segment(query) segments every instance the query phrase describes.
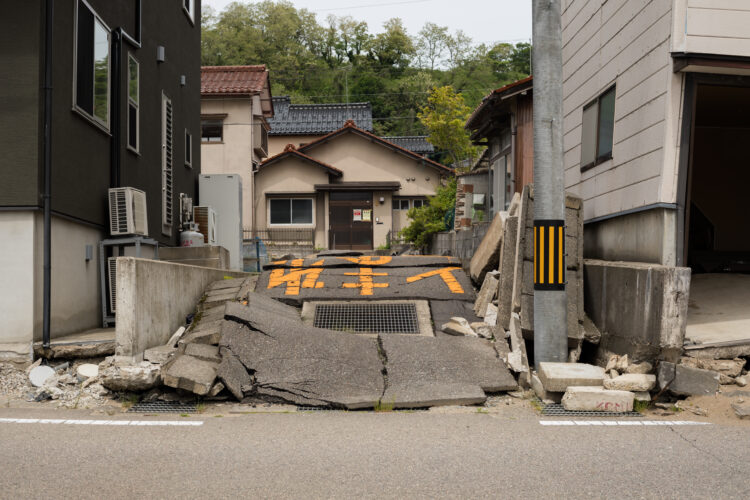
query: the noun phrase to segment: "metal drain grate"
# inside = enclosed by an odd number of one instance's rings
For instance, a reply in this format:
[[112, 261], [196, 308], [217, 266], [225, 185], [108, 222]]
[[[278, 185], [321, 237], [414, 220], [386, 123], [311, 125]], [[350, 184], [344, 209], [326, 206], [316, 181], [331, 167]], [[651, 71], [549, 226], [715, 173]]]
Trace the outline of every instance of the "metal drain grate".
[[384, 304], [380, 303], [350, 303], [346, 304], [316, 304], [313, 326], [321, 328], [358, 333], [384, 333], [419, 334], [419, 329], [415, 304], [405, 303]]
[[197, 409], [195, 403], [186, 403], [163, 401], [155, 401], [153, 402], [142, 402], [134, 404], [132, 407], [128, 409], [128, 413], [196, 413]]
[[560, 404], [554, 403], [556, 404], [547, 404], [542, 409], [542, 416], [557, 416], [580, 417], [643, 417], [641, 413], [633, 411], [625, 412], [588, 411], [574, 410], [567, 410]]

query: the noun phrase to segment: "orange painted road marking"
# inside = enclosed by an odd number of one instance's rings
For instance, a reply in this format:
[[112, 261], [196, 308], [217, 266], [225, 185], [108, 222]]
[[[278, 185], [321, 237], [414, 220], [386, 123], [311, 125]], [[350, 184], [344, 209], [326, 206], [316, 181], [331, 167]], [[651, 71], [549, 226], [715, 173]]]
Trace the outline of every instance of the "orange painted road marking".
[[461, 267], [446, 267], [427, 272], [407, 278], [407, 283], [411, 283], [434, 276], [439, 275], [452, 293], [459, 294], [463, 294], [464, 292], [463, 288], [458, 282], [452, 273], [457, 270], [461, 270]]
[[267, 288], [269, 289], [286, 284], [285, 295], [299, 295], [300, 287], [305, 288], [323, 288], [325, 283], [317, 281], [324, 268], [291, 269], [285, 275], [285, 269], [278, 269], [272, 270], [269, 276], [269, 282]]
[[358, 276], [360, 279], [358, 283], [343, 283], [342, 288], [361, 288], [360, 295], [365, 296], [373, 295], [373, 288], [386, 288], [390, 285], [386, 283], [373, 283], [372, 278], [375, 276], [388, 276], [388, 273], [373, 273], [371, 268], [360, 268], [358, 273], [343, 273], [347, 276]]
[[392, 262], [392, 256], [363, 256], [361, 257], [344, 257], [342, 258], [357, 265], [368, 266], [375, 266], [382, 265]]

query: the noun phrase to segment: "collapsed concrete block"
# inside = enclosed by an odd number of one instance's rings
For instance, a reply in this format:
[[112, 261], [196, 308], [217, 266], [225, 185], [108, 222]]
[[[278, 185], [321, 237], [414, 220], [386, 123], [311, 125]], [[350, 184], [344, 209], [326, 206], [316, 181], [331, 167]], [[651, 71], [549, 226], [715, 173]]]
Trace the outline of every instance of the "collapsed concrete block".
[[184, 351], [184, 345], [195, 343], [214, 345], [218, 345], [221, 337], [221, 327], [224, 321], [220, 319], [209, 323], [203, 323], [194, 331], [192, 330], [185, 335], [178, 341], [178, 345]]
[[562, 399], [564, 392], [555, 392], [547, 391], [544, 387], [542, 382], [537, 374], [533, 373], [530, 377], [530, 384], [531, 388], [540, 400], [547, 402], [560, 403]]
[[478, 336], [482, 338], [489, 339], [493, 338], [494, 334], [494, 328], [486, 323], [482, 322], [474, 322], [470, 324], [471, 330], [475, 332]]
[[589, 317], [585, 315], [583, 321], [582, 325], [583, 331], [583, 338], [588, 342], [595, 344], [599, 344], [602, 334], [596, 326]]
[[603, 384], [605, 389], [638, 392], [650, 391], [656, 385], [656, 376], [651, 374], [625, 374], [614, 378], [604, 380]]
[[192, 343], [185, 345], [184, 354], [194, 357], [201, 360], [219, 364], [222, 359], [219, 351], [219, 347], [213, 345]]
[[538, 375], [545, 389], [552, 392], [565, 392], [569, 387], [576, 386], [602, 386], [605, 376], [605, 372], [603, 368], [597, 366], [579, 363], [569, 363], [543, 362], [538, 365]]
[[669, 362], [661, 361], [658, 367], [658, 380], [659, 388], [662, 389], [668, 386], [670, 392], [676, 395], [688, 396], [691, 395], [706, 395], [715, 394], [719, 389], [719, 385], [720, 377], [718, 373], [712, 371], [695, 368], [683, 365], [676, 365]]
[[160, 367], [145, 361], [137, 364], [119, 363], [108, 359], [99, 364], [99, 379], [101, 384], [108, 389], [115, 391], [144, 391], [152, 388], [160, 381]]
[[480, 317], [484, 317], [486, 313], [487, 307], [494, 299], [497, 292], [499, 280], [497, 272], [488, 272], [485, 276], [480, 290], [475, 301], [474, 312]]
[[459, 336], [470, 336], [475, 337], [479, 335], [471, 328], [471, 326], [465, 318], [457, 317], [452, 317], [449, 322], [446, 323], [441, 326], [441, 330], [448, 335]]
[[626, 368], [625, 372], [629, 374], [647, 374], [653, 372], [653, 368], [652, 363], [646, 362], [631, 364]]
[[514, 371], [519, 372], [519, 385], [523, 388], [529, 388], [531, 385], [529, 364], [525, 341], [522, 334], [519, 315], [516, 312], [511, 315], [509, 335], [510, 333], [511, 354], [508, 359], [510, 365], [512, 354], [512, 360], [515, 367]]
[[484, 320], [488, 325], [493, 326], [497, 325], [497, 321], [498, 307], [490, 302], [487, 306], [484, 316]]
[[190, 356], [182, 354], [178, 356], [164, 367], [162, 375], [163, 383], [170, 387], [182, 389], [192, 392], [198, 395], [204, 395], [208, 394], [212, 387], [216, 378], [218, 364], [209, 362]]
[[177, 348], [170, 345], [166, 345], [162, 346], [158, 346], [153, 348], [146, 349], [144, 352], [144, 359], [149, 362], [161, 365], [165, 363], [170, 359], [171, 355], [177, 352]]
[[597, 386], [576, 386], [568, 388], [562, 399], [562, 405], [567, 410], [590, 411], [625, 412], [633, 410], [634, 395], [632, 392], [617, 390], [610, 390]]
[[486, 273], [496, 268], [497, 270], [500, 248], [503, 238], [504, 226], [508, 216], [508, 212], [498, 212], [493, 219], [484, 237], [472, 256], [469, 268], [471, 278], [476, 283], [482, 283]]
[[680, 365], [707, 370], [713, 371], [729, 377], [736, 377], [741, 374], [745, 364], [745, 360], [740, 358], [734, 359], [720, 359], [716, 360], [710, 359], [703, 359], [687, 357], [682, 357], [680, 360]]
[[[239, 358], [232, 353], [229, 349], [222, 347], [220, 351], [222, 356], [222, 360], [217, 370], [217, 375], [221, 380], [229, 391], [240, 401], [244, 398], [244, 388], [252, 388], [252, 379], [248, 372], [246, 367], [240, 362]], [[242, 326], [236, 323], [236, 329], [241, 330]]]
[[498, 298], [498, 324], [508, 331], [512, 309], [515, 259], [516, 242], [518, 230], [518, 216], [512, 216], [507, 219], [505, 229], [504, 236], [501, 248], [499, 268], [499, 280], [497, 296]]
[[744, 420], [750, 419], [750, 405], [745, 404], [745, 405], [734, 403], [730, 405], [739, 419]]
[[651, 401], [651, 397], [649, 392], [647, 391], [637, 391], [633, 392], [634, 396], [634, 400], [640, 402], [649, 402]]

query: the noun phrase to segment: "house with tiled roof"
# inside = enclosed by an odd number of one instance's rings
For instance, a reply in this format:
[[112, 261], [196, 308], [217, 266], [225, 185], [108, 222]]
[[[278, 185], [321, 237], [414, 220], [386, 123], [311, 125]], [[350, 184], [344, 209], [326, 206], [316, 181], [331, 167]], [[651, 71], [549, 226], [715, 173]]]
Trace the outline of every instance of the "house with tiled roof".
[[268, 143], [269, 121], [274, 112], [269, 73], [264, 64], [245, 66], [202, 66], [201, 71], [201, 157], [203, 174], [238, 174], [242, 182], [242, 213], [243, 227], [249, 228], [252, 217], [253, 170], [268, 156]]
[[349, 103], [300, 104], [292, 104], [290, 96], [279, 96], [273, 98], [274, 116], [269, 120], [269, 154], [273, 156], [283, 151], [288, 143], [299, 147], [342, 127], [347, 120], [353, 120], [361, 129], [373, 132], [372, 108], [369, 102]]
[[254, 231], [271, 239], [274, 233], [287, 234], [291, 231], [310, 231], [314, 239], [314, 245], [320, 248], [369, 250], [385, 244], [409, 222], [406, 215], [409, 208], [422, 206], [444, 180], [454, 174], [450, 168], [380, 137], [348, 120], [340, 127], [301, 146], [289, 144], [280, 152], [264, 161], [255, 172], [254, 184], [255, 216], [253, 223]]

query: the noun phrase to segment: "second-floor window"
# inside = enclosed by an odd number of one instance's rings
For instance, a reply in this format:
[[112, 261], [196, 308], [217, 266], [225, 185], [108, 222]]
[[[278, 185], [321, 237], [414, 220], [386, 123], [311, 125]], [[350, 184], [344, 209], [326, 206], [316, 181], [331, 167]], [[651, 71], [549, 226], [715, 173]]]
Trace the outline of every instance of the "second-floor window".
[[110, 30], [84, 0], [77, 0], [74, 71], [75, 79], [75, 107], [96, 122], [108, 129], [109, 124], [110, 54]]
[[612, 158], [615, 102], [615, 87], [612, 86], [593, 101], [585, 106], [583, 110], [581, 154], [581, 169], [586, 170]]
[[128, 126], [127, 130], [128, 134], [128, 147], [137, 153], [139, 150], [139, 63], [132, 55], [128, 55], [128, 114], [127, 116]]
[[223, 142], [223, 119], [215, 118], [205, 118], [201, 120], [201, 142], [206, 143], [219, 143]]

